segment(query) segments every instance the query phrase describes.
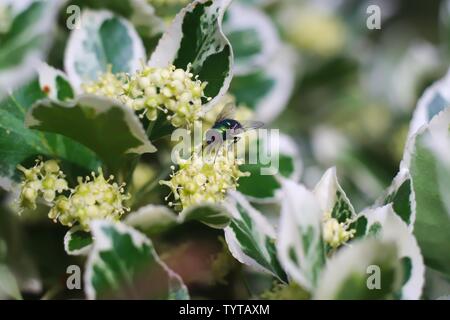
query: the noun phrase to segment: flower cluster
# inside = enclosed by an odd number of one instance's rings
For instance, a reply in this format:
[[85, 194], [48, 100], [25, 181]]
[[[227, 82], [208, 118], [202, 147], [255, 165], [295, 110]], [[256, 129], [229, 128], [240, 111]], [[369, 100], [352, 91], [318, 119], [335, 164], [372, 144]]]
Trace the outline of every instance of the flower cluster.
[[169, 181], [160, 181], [160, 184], [166, 185], [170, 187], [175, 199], [176, 203], [169, 202], [169, 206], [175, 206], [184, 209], [196, 204], [207, 202], [212, 203], [219, 202], [223, 200], [227, 191], [231, 189], [235, 189], [238, 185], [238, 181], [240, 177], [249, 175], [249, 173], [244, 173], [239, 170], [240, 161], [230, 156], [231, 153], [225, 155], [223, 149], [218, 151], [218, 153], [214, 160], [209, 159], [195, 152], [192, 155], [188, 160], [179, 159], [179, 170], [172, 173]]
[[55, 198], [58, 193], [62, 193], [63, 191], [68, 189], [68, 185], [64, 175], [60, 169], [58, 163], [54, 160], [49, 160], [44, 162], [40, 160], [36, 160], [36, 165], [28, 170], [19, 164], [18, 168], [24, 175], [24, 179], [21, 184], [21, 191], [19, 197], [19, 205], [21, 210], [28, 209], [35, 209], [38, 197], [42, 197], [46, 202], [51, 203]]
[[176, 127], [190, 127], [201, 115], [202, 98], [208, 99], [203, 93], [207, 83], [193, 78], [193, 74], [188, 71], [171, 66], [166, 68], [145, 67], [141, 70], [130, 76], [122, 74], [114, 75], [110, 71], [101, 76], [98, 81], [82, 85], [84, 92], [115, 98], [140, 113], [141, 117], [145, 116], [152, 121], [156, 120], [159, 110], [167, 114], [167, 119]]
[[[78, 178], [78, 185], [73, 189], [68, 189], [68, 184], [56, 161], [52, 160], [44, 162], [38, 160], [36, 165], [28, 170], [21, 166], [17, 167], [24, 173], [25, 178], [21, 185], [21, 192], [19, 198], [19, 203], [21, 210], [26, 208], [35, 210], [37, 197], [42, 197], [51, 207], [48, 215], [51, 220], [58, 221], [63, 225], [72, 226], [77, 223], [85, 230], [89, 230], [89, 223], [95, 219], [107, 219], [118, 220], [125, 211], [130, 209], [124, 206], [124, 202], [130, 198], [129, 194], [124, 194], [124, 184], [120, 185], [112, 181], [113, 175], [106, 180], [100, 168], [98, 175], [92, 172], [92, 177]], [[64, 190], [68, 190], [67, 195], [61, 194]]]
[[323, 237], [325, 242], [332, 248], [336, 248], [340, 246], [350, 240], [354, 235], [356, 231], [355, 229], [351, 229], [350, 225], [353, 221], [349, 219], [345, 222], [339, 223], [337, 219], [331, 217], [331, 214], [326, 214], [323, 224]]
[[101, 170], [99, 170], [99, 174], [92, 173], [92, 179], [88, 176], [83, 180], [80, 176], [78, 179], [78, 185], [71, 193], [70, 197], [61, 196], [57, 198], [55, 204], [49, 213], [49, 217], [55, 221], [58, 220], [62, 225], [73, 226], [77, 221], [84, 230], [88, 230], [90, 222], [95, 219], [106, 219], [119, 220], [122, 214], [129, 209], [122, 204], [131, 197], [127, 194], [124, 194], [124, 184], [120, 185], [116, 183], [111, 183], [114, 177], [110, 175], [109, 179], [105, 179]]

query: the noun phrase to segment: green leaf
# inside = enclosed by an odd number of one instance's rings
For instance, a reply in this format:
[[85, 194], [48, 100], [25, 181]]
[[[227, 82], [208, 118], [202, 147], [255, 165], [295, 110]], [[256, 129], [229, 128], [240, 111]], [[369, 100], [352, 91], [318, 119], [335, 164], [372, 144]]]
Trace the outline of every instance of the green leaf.
[[36, 103], [27, 114], [26, 125], [32, 129], [62, 134], [81, 143], [96, 153], [103, 162], [114, 172], [126, 165], [130, 160], [129, 154], [141, 154], [149, 152], [155, 152], [156, 148], [149, 141], [139, 120], [131, 109], [114, 100], [93, 95], [80, 95], [72, 102], [65, 103], [46, 100]]
[[179, 216], [180, 222], [184, 222], [189, 221], [196, 220], [205, 224], [211, 227], [211, 228], [222, 229], [229, 225], [231, 218], [229, 214], [225, 208], [219, 205], [205, 203], [200, 205], [192, 206], [182, 211]]
[[421, 299], [424, 284], [425, 268], [421, 252], [416, 240], [410, 229], [407, 225], [394, 211], [391, 205], [380, 207], [364, 211], [359, 215], [367, 219], [365, 234], [366, 239], [371, 237], [387, 241], [393, 241], [396, 245], [399, 259], [404, 269], [402, 284], [401, 288], [396, 293], [396, 298], [407, 300]]
[[339, 223], [345, 223], [349, 219], [354, 218], [355, 214], [354, 208], [337, 180], [336, 172], [336, 168], [334, 167], [328, 169], [315, 187], [314, 192], [320, 206], [322, 214], [330, 214], [332, 218], [337, 219]]
[[165, 231], [178, 224], [178, 218], [176, 214], [170, 209], [164, 206], [160, 205], [148, 205], [138, 209], [138, 210], [129, 214], [125, 219], [124, 223], [141, 231], [148, 235], [155, 235]]
[[88, 299], [165, 299], [188, 299], [187, 289], [180, 277], [166, 266], [158, 256], [150, 240], [145, 236], [134, 229], [124, 224], [105, 221], [95, 221], [90, 226], [94, 240], [93, 246], [87, 262], [84, 281], [86, 294]]
[[279, 231], [279, 238], [277, 246], [278, 256], [282, 265], [290, 277], [304, 288], [311, 291], [317, 284], [321, 272], [325, 264], [325, 253], [321, 227], [322, 213], [319, 203], [315, 195], [301, 185], [291, 180], [281, 178], [283, 197], [281, 204], [281, 213]]
[[145, 50], [142, 42], [133, 26], [128, 21], [106, 10], [98, 11], [84, 10], [80, 18], [82, 22], [82, 27], [71, 32], [66, 49], [64, 62], [65, 68], [70, 80], [78, 90], [82, 82], [96, 80], [99, 75], [108, 71], [108, 67], [112, 66], [112, 73], [118, 73], [123, 72], [132, 73], [139, 69], [145, 58]]
[[281, 266], [277, 258], [276, 241], [276, 235], [273, 228], [261, 213], [254, 209], [242, 195], [237, 192], [230, 192], [230, 202], [226, 206], [232, 217], [230, 224], [224, 229], [226, 242], [231, 253], [237, 260], [258, 270], [264, 271], [269, 273], [281, 280], [287, 282], [286, 275]]
[[255, 118], [268, 123], [274, 120], [283, 110], [286, 106], [290, 98], [294, 88], [295, 80], [295, 61], [293, 53], [287, 48], [282, 48], [276, 52], [274, 57], [263, 67], [254, 69], [248, 74], [235, 76], [231, 82], [230, 91], [236, 98], [237, 104], [244, 104], [255, 112]]
[[6, 265], [0, 263], [0, 297], [5, 296], [13, 298], [17, 300], [21, 300], [23, 299], [19, 288], [16, 280], [13, 274], [10, 270]]
[[207, 111], [227, 92], [232, 76], [233, 55], [230, 43], [223, 33], [222, 28], [223, 15], [231, 0], [195, 0], [187, 6], [176, 16], [171, 25], [163, 35], [151, 57], [149, 65], [155, 67], [166, 67], [171, 64], [183, 69], [187, 69], [190, 63], [192, 73], [208, 83], [205, 89], [205, 95], [212, 98], [204, 107]]
[[[320, 278], [319, 284], [314, 296], [315, 299], [324, 300], [365, 300], [388, 299], [394, 299], [402, 284], [403, 272], [402, 264], [399, 258], [395, 243], [383, 241], [375, 239], [365, 239], [353, 243], [352, 246], [345, 247], [338, 251], [332, 258], [327, 261], [327, 265]], [[369, 277], [379, 277], [379, 287], [373, 287], [370, 289], [368, 284], [377, 284]]]
[[13, 92], [9, 97], [0, 102], [0, 176], [9, 177], [17, 177], [16, 165], [28, 161], [32, 162], [37, 156], [41, 155], [61, 159], [87, 169], [92, 170], [97, 168], [99, 163], [93, 152], [76, 142], [60, 135], [44, 133], [28, 129], [24, 124], [24, 119], [32, 104], [38, 100], [45, 98], [37, 81], [35, 80]]
[[61, 71], [54, 68], [50, 66], [45, 63], [41, 63], [38, 68], [39, 84], [41, 89], [46, 96], [53, 100], [57, 101], [61, 101], [72, 100], [74, 97], [74, 91], [66, 75]]
[[45, 56], [46, 52], [51, 44], [52, 34], [52, 30], [55, 24], [59, 4], [55, 1], [33, 0], [23, 0], [20, 5], [17, 5], [17, 1], [7, 0], [0, 4], [1, 8], [5, 13], [2, 22], [7, 27], [2, 31], [0, 31], [0, 99], [3, 98], [8, 90], [12, 90], [31, 79], [34, 73], [34, 67]]
[[428, 126], [421, 129], [411, 140], [408, 157], [410, 158], [410, 172], [415, 199], [415, 208], [416, 214], [414, 228], [414, 232], [422, 251], [426, 265], [449, 276], [450, 272], [450, 257], [448, 253], [450, 249], [450, 206], [448, 194], [450, 183], [450, 137], [449, 133], [450, 117], [450, 109], [447, 108], [432, 119]]
[[[276, 178], [276, 174], [296, 180], [299, 178], [302, 165], [298, 148], [292, 139], [282, 134], [278, 136], [274, 135], [266, 138], [265, 137], [258, 141], [258, 151], [259, 157], [256, 164], [246, 163], [240, 166], [240, 171], [245, 172], [249, 172], [250, 176], [240, 178], [237, 190], [245, 195], [255, 202], [273, 202], [277, 200], [277, 193], [281, 186]], [[275, 152], [278, 148], [279, 153]]]
[[72, 255], [87, 255], [91, 249], [93, 240], [91, 234], [82, 230], [79, 226], [71, 228], [66, 234], [64, 238], [64, 247], [67, 254]]
[[238, 2], [234, 2], [227, 12], [224, 20], [223, 29], [232, 46], [234, 54], [234, 70], [235, 75], [239, 75], [251, 73], [255, 69], [270, 64], [275, 53], [280, 47], [280, 40], [275, 26], [268, 16], [262, 11], [254, 7], [242, 4]]

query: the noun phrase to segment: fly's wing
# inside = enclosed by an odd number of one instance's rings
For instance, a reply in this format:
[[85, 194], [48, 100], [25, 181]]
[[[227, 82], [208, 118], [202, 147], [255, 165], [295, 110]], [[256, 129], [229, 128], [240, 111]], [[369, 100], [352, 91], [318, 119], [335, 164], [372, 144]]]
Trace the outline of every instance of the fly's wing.
[[241, 127], [231, 130], [231, 133], [229, 133], [233, 136], [236, 136], [244, 133], [248, 131], [255, 130], [264, 126], [264, 123], [259, 121], [244, 121], [240, 122]]
[[226, 119], [234, 119], [236, 110], [234, 103], [227, 103], [222, 109], [221, 111], [216, 118], [215, 123], [216, 121], [216, 123]]
[[264, 123], [259, 121], [242, 121], [240, 123], [244, 132], [251, 130], [255, 130], [260, 128], [264, 126]]

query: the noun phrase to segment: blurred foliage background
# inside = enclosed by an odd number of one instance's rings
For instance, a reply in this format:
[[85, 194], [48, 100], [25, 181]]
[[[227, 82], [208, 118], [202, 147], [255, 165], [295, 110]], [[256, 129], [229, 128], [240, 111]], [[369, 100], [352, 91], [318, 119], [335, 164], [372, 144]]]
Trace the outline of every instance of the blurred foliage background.
[[[445, 74], [450, 60], [448, 32], [446, 23], [446, 1], [400, 0], [370, 1], [346, 0], [311, 1], [295, 0], [241, 0], [254, 5], [261, 5], [276, 26], [283, 40], [294, 49], [297, 61], [295, 88], [287, 106], [271, 125], [294, 138], [300, 147], [303, 166], [301, 181], [312, 188], [329, 166], [336, 166], [340, 181], [358, 211], [373, 203], [390, 183], [397, 172], [414, 107], [424, 89]], [[223, 244], [222, 233], [196, 223], [190, 223], [175, 228], [153, 239], [158, 251], [164, 251], [163, 259], [185, 280], [194, 298], [248, 298], [260, 294], [272, 286], [272, 280], [264, 275], [247, 271], [230, 256]], [[69, 291], [65, 288], [66, 266], [75, 263], [82, 265], [82, 258], [69, 256], [64, 252], [62, 239], [66, 228], [50, 222], [45, 213], [19, 217], [4, 206], [0, 214], [0, 255], [6, 256], [26, 293], [24, 298], [83, 298], [82, 290]], [[62, 58], [68, 33], [60, 32], [49, 57], [49, 64], [62, 69]], [[381, 7], [381, 30], [369, 30], [366, 26], [367, 8], [372, 3]], [[277, 207], [265, 205], [260, 208], [263, 212], [276, 213]], [[160, 5], [160, 12], [170, 13], [178, 11]], [[154, 176], [156, 172], [143, 168], [142, 175]], [[8, 243], [8, 254], [2, 252], [2, 242]], [[7, 197], [7, 193], [0, 193], [2, 200]], [[65, 23], [62, 15], [59, 24]], [[162, 196], [168, 190], [160, 190]]]

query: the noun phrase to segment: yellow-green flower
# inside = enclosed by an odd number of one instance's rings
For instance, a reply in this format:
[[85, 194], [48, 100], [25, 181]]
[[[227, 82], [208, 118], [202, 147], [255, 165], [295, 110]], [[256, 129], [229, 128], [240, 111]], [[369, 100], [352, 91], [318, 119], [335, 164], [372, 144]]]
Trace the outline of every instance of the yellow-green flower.
[[215, 161], [198, 153], [194, 152], [189, 160], [179, 159], [179, 171], [172, 173], [169, 181], [160, 181], [160, 184], [166, 185], [171, 188], [176, 203], [169, 202], [169, 205], [182, 209], [205, 202], [214, 203], [224, 200], [226, 192], [231, 189], [236, 189], [240, 177], [249, 175], [249, 173], [244, 173], [239, 170], [240, 161], [235, 159], [231, 152], [224, 156], [223, 149], [218, 151]]
[[325, 242], [333, 249], [338, 247], [350, 240], [354, 235], [356, 231], [355, 229], [351, 229], [350, 225], [353, 221], [349, 219], [344, 223], [339, 223], [337, 219], [331, 217], [330, 213], [324, 215], [323, 230], [323, 238]]
[[92, 177], [87, 177], [83, 180], [80, 176], [78, 179], [78, 185], [72, 192], [69, 197], [61, 196], [56, 200], [55, 204], [49, 213], [49, 218], [59, 222], [64, 225], [71, 226], [77, 223], [85, 230], [89, 230], [89, 224], [92, 220], [99, 219], [104, 219], [119, 220], [123, 213], [129, 209], [124, 206], [124, 202], [130, 198], [129, 194], [124, 194], [124, 184], [120, 185], [112, 181], [114, 176], [110, 176], [109, 179], [105, 179], [100, 168], [97, 176], [93, 171]]
[[19, 170], [23, 172], [24, 178], [21, 184], [21, 191], [19, 197], [19, 206], [21, 210], [28, 209], [35, 209], [38, 197], [42, 197], [47, 203], [52, 203], [57, 195], [68, 189], [68, 185], [64, 175], [61, 170], [56, 160], [49, 160], [44, 162], [38, 159], [34, 167], [27, 169], [20, 165], [18, 167]]
[[82, 85], [84, 92], [115, 98], [140, 113], [141, 117], [145, 116], [152, 121], [156, 120], [159, 111], [167, 115], [167, 119], [176, 127], [190, 127], [201, 115], [202, 99], [210, 99], [204, 96], [204, 90], [207, 84], [195, 78], [189, 70], [178, 69], [173, 66], [164, 68], [145, 67], [141, 70], [130, 76], [121, 74], [115, 75], [109, 72], [101, 76], [98, 81]]

